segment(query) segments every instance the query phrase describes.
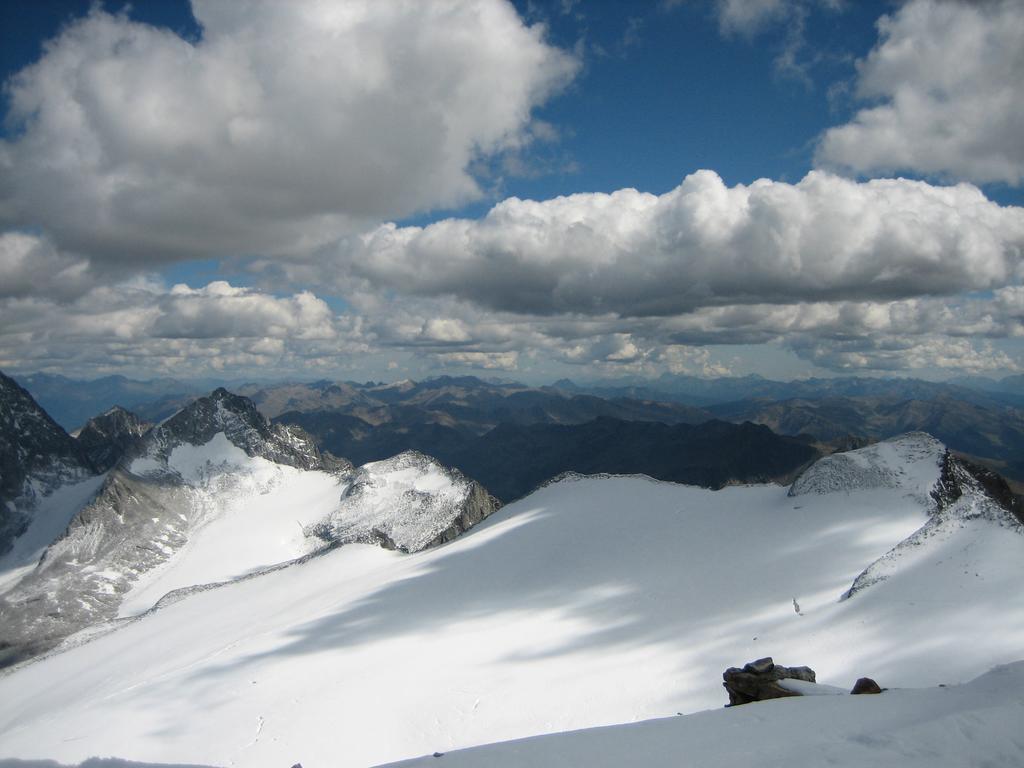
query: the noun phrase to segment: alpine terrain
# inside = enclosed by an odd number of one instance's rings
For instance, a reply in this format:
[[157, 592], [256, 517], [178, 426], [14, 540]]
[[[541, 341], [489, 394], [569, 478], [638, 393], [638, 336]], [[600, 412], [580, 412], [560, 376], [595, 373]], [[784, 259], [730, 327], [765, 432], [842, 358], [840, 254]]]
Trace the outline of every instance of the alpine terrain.
[[[127, 617], [211, 584], [247, 577], [317, 551], [352, 541], [378, 541], [410, 552], [448, 539], [490, 514], [497, 504], [481, 487], [426, 457], [408, 454], [355, 471], [347, 461], [324, 454], [298, 429], [269, 423], [249, 400], [218, 388], [146, 433], [133, 415], [116, 408], [89, 422], [75, 441], [54, 425], [26, 394], [12, 384], [11, 392], [19, 396], [5, 421], [8, 450], [15, 456], [36, 455], [55, 445], [55, 459], [30, 466], [22, 494], [9, 502], [9, 551], [0, 562], [0, 663], [9, 664], [44, 653], [81, 629], [93, 633], [116, 627]], [[388, 516], [381, 511], [404, 502], [404, 514]], [[99, 477], [94, 472], [115, 462], [113, 468]]]
[[[841, 765], [902, 755], [933, 755], [931, 740], [942, 734], [952, 759], [937, 765], [1010, 764], [1024, 755], [1018, 734], [1020, 665], [989, 672], [1018, 659], [1024, 634], [1024, 606], [1016, 596], [1024, 539], [1015, 499], [999, 476], [958, 459], [929, 434], [913, 433], [813, 462], [791, 485], [728, 485], [717, 491], [627, 475], [565, 475], [502, 509], [481, 486], [422, 454], [408, 453], [358, 468], [319, 453], [303, 434], [268, 423], [248, 400], [219, 389], [152, 430], [121, 461], [37, 565], [3, 595], [7, 651], [25, 659], [0, 676], [0, 755], [74, 763], [105, 754], [138, 761], [217, 766], [364, 766], [434, 754], [454, 765], [666, 765], [692, 754], [723, 766], [754, 749], [767, 731], [811, 722], [810, 742]], [[721, 670], [764, 656], [815, 667], [818, 683], [802, 692], [838, 694], [825, 701], [784, 700], [677, 718], [725, 704]], [[867, 674], [889, 690], [854, 702], [838, 695]], [[460, 753], [451, 750], [600, 726], [614, 727]], [[789, 759], [800, 752], [783, 739], [766, 753]], [[64, 637], [58, 652], [37, 655]], [[950, 733], [943, 717], [963, 724]]]

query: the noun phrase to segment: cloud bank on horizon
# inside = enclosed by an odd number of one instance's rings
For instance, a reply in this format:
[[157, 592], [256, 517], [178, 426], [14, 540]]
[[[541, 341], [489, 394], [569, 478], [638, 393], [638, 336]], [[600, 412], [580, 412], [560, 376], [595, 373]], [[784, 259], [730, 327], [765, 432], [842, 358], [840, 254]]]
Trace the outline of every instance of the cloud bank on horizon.
[[[729, 185], [715, 169], [681, 168], [679, 185], [661, 194], [625, 187], [610, 192], [580, 191], [547, 199], [502, 198], [492, 170], [528, 167], [538, 147], [571, 141], [573, 125], [541, 118], [542, 109], [602, 86], [586, 78], [592, 52], [583, 33], [575, 46], [562, 46], [505, 0], [330, 3], [192, 0], [192, 12], [203, 33], [197, 40], [97, 7], [71, 22], [6, 83], [8, 128], [0, 152], [0, 368], [70, 373], [326, 375], [378, 376], [386, 370], [476, 369], [538, 376], [685, 373], [715, 375], [752, 369], [735, 350], [763, 349], [817, 371], [1009, 374], [1024, 365], [1014, 341], [1024, 337], [1024, 208], [994, 201], [990, 185], [1017, 191], [1024, 183], [1024, 5], [1010, 1], [909, 0], [877, 19], [877, 40], [852, 71], [850, 119], [820, 128], [811, 166], [800, 181], [760, 179]], [[720, 0], [704, 4], [723, 45], [757, 46], [766, 29], [780, 29], [789, 55], [796, 33], [804, 50], [815, 46], [808, 21], [817, 12], [841, 21], [846, 10], [839, 0]], [[599, 14], [584, 4], [560, 3], [550, 13]], [[687, 3], [661, 3], [653, 12], [669, 17]]]

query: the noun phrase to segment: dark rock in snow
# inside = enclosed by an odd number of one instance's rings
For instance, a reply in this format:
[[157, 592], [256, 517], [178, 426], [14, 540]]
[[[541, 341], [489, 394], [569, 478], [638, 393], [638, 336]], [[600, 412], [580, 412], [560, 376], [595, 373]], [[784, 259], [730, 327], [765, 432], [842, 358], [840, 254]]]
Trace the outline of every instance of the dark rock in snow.
[[742, 668], [729, 668], [723, 674], [723, 685], [729, 695], [729, 706], [744, 704], [771, 699], [802, 695], [795, 691], [789, 690], [779, 685], [778, 681], [784, 679], [797, 679], [812, 683], [816, 682], [815, 672], [807, 666], [787, 667], [775, 664], [770, 656], [748, 663]]
[[864, 677], [857, 680], [851, 692], [852, 695], [871, 694], [879, 694], [883, 691], [874, 680], [870, 678]]
[[1024, 504], [1020, 498], [1013, 493], [1005, 479], [995, 472], [947, 451], [943, 458], [941, 475], [938, 483], [931, 495], [941, 511], [952, 506], [964, 496], [974, 492], [986, 497], [1010, 514], [1019, 522], [1024, 524]]

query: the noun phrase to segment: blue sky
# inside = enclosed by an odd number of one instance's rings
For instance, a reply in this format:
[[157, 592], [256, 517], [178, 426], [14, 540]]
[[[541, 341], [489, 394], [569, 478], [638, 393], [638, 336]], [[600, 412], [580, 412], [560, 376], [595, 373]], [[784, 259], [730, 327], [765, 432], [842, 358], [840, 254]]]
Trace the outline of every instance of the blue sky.
[[[78, 374], [381, 378], [473, 371], [535, 381], [691, 374], [996, 376], [1016, 373], [1021, 363], [1022, 147], [1019, 81], [1022, 8], [1014, 3], [684, 0], [645, 3], [486, 1], [424, 7], [340, 2], [321, 18], [294, 4], [53, 2], [0, 7], [5, 120], [0, 150], [0, 228], [8, 288], [0, 297], [0, 368]], [[940, 52], [957, 51], [958, 71], [948, 73]]]

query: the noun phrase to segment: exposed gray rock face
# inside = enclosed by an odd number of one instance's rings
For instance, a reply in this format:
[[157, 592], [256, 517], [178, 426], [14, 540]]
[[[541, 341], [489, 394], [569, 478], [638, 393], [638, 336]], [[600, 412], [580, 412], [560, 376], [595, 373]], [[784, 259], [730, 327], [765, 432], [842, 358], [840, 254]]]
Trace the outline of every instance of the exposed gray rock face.
[[104, 413], [89, 420], [75, 438], [97, 471], [104, 472], [115, 466], [126, 453], [139, 443], [141, 438], [152, 425], [141, 420], [134, 414], [119, 406], [115, 406]]
[[366, 464], [359, 469], [342, 498], [338, 508], [327, 520], [310, 528], [309, 533], [333, 544], [356, 542], [373, 543], [407, 552], [415, 552], [452, 540], [490, 515], [502, 505], [480, 485], [430, 457], [414, 451], [407, 451], [390, 459]]
[[200, 498], [193, 489], [177, 483], [148, 481], [115, 469], [108, 477], [95, 500], [75, 516], [64, 535], [48, 547], [38, 565], [0, 598], [0, 667], [17, 662], [55, 647], [63, 638], [89, 625], [115, 617], [122, 598], [141, 574], [163, 562], [186, 542]]
[[29, 393], [8, 377], [0, 372], [0, 556], [9, 551], [14, 541], [29, 527], [38, 498], [49, 494], [61, 485], [81, 481], [96, 472], [82, 449], [35, 401]]
[[723, 684], [729, 696], [729, 706], [733, 706], [757, 701], [802, 695], [798, 692], [779, 686], [778, 681], [784, 679], [795, 679], [816, 683], [816, 673], [807, 666], [791, 667], [776, 665], [770, 656], [746, 664], [742, 669], [733, 667], [726, 670], [723, 674]]
[[1021, 499], [1013, 493], [1005, 479], [993, 471], [955, 455], [947, 451], [943, 457], [941, 477], [931, 495], [940, 511], [954, 508], [963, 499], [987, 500], [986, 504], [979, 510], [979, 514], [987, 514], [994, 519], [1006, 518], [1006, 515], [1001, 515], [992, 505], [1002, 510], [1019, 523], [1024, 524], [1024, 504]]
[[75, 515], [64, 534], [47, 548], [38, 565], [0, 598], [0, 667], [27, 658], [56, 646], [62, 639], [79, 630], [116, 617], [121, 600], [142, 574], [167, 561], [187, 542], [191, 533], [219, 511], [225, 498], [259, 491], [244, 461], [247, 457], [259, 457], [292, 467], [340, 472], [351, 470], [347, 462], [323, 456], [301, 432], [286, 427], [271, 426], [249, 401], [220, 389], [196, 401], [163, 424], [147, 432], [110, 473], [93, 501]]

